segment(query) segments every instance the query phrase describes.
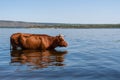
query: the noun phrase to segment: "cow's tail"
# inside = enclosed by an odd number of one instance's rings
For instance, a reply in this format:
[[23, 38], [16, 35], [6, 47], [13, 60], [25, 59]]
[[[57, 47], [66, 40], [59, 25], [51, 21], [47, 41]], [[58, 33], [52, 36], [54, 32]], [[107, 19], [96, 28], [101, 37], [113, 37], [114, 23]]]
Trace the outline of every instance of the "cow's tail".
[[10, 37], [10, 50], [12, 50], [12, 44], [11, 46], [12, 39]]

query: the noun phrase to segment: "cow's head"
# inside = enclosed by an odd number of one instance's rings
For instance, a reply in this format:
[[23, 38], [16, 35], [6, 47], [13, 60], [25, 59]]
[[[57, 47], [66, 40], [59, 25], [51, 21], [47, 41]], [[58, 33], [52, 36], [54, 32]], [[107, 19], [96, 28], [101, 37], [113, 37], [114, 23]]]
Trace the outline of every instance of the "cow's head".
[[68, 43], [64, 40], [64, 36], [60, 34], [57, 36], [58, 40], [58, 46], [63, 47], [67, 47], [68, 45]]

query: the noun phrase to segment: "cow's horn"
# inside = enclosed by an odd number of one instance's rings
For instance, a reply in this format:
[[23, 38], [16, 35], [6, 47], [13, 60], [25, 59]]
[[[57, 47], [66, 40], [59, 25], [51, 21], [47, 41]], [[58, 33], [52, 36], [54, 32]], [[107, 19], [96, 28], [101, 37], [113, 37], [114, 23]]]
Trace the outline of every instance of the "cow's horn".
[[60, 34], [58, 35], [64, 37], [64, 35], [62, 34]]

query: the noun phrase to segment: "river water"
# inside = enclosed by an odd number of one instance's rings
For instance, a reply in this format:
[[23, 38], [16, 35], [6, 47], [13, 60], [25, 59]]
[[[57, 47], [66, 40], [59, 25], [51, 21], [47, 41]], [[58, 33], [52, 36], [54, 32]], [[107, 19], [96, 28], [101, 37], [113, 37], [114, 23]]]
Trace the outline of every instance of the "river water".
[[[120, 78], [120, 29], [51, 29], [53, 28], [49, 29], [30, 28], [26, 29], [22, 28], [18, 29], [8, 28], [1, 28], [0, 31], [0, 80], [119, 80]], [[66, 48], [61, 48], [59, 47], [55, 49], [57, 50], [51, 51], [37, 51], [31, 50], [21, 51], [23, 50], [17, 51], [10, 51], [10, 37], [13, 33], [17, 33], [15, 32], [33, 33], [40, 34], [46, 34], [50, 35], [55, 36], [61, 33], [65, 35], [65, 39], [68, 43], [70, 45]]]

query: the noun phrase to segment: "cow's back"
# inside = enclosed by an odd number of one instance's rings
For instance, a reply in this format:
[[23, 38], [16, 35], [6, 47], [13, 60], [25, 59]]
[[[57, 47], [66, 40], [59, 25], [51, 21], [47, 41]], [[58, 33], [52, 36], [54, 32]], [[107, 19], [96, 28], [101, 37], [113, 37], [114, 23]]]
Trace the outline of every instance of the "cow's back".
[[46, 49], [50, 46], [51, 40], [52, 37], [47, 35], [39, 35], [41, 34], [37, 35], [34, 34], [32, 35], [28, 37], [27, 37], [23, 35], [21, 35], [20, 40], [20, 42], [22, 46], [22, 48], [27, 49]]

